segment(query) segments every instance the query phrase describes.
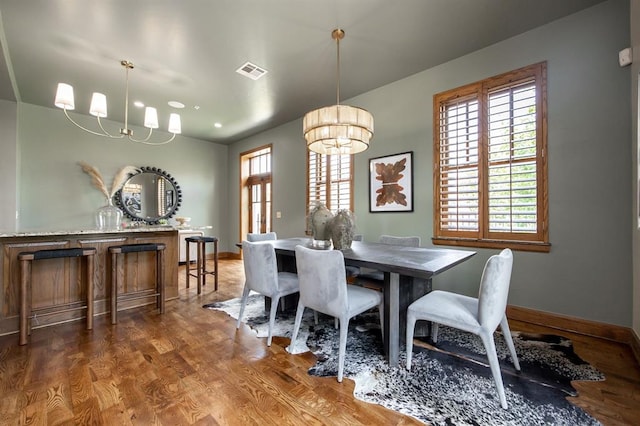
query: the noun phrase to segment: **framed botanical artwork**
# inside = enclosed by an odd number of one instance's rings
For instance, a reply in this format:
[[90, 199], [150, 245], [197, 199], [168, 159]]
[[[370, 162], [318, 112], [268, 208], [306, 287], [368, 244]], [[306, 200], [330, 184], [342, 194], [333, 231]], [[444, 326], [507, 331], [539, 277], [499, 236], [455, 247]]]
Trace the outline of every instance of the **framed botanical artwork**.
[[402, 153], [382, 157], [372, 158], [369, 161], [370, 175], [369, 185], [370, 191], [369, 201], [370, 207], [370, 212], [413, 212], [413, 170], [412, 161], [413, 151]]

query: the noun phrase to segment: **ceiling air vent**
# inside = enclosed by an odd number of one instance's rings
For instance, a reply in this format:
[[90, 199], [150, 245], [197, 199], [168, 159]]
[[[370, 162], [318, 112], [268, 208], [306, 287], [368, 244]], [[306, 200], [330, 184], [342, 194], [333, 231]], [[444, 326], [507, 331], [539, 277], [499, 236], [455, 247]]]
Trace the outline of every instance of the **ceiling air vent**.
[[247, 62], [235, 71], [236, 72], [253, 80], [257, 80], [258, 79], [267, 73], [268, 71], [256, 65], [249, 62]]

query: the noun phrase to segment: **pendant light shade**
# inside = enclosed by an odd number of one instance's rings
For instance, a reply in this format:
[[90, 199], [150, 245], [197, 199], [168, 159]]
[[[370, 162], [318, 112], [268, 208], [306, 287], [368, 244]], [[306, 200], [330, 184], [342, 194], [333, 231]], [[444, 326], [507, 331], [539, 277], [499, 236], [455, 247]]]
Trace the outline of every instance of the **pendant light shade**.
[[90, 106], [90, 114], [96, 117], [102, 118], [107, 117], [107, 107], [106, 96], [101, 93], [95, 92], [92, 96], [92, 100]]
[[333, 105], [308, 112], [304, 117], [303, 123], [304, 133], [308, 149], [314, 152], [322, 154], [355, 154], [366, 150], [373, 135], [373, 117], [369, 112], [363, 109], [346, 105]]
[[68, 110], [75, 110], [74, 97], [74, 93], [73, 88], [71, 85], [64, 83], [59, 83], [58, 86], [54, 103], [56, 107], [62, 108]]
[[168, 131], [175, 134], [180, 134], [181, 132], [181, 122], [180, 115], [176, 113], [171, 113], [170, 115], [169, 122]]
[[145, 113], [144, 126], [148, 128], [155, 129], [159, 128], [159, 126], [157, 112], [156, 108], [150, 107], [146, 107], [145, 109]]
[[339, 43], [344, 37], [344, 30], [337, 29], [332, 31], [332, 38], [337, 42], [337, 105], [323, 107], [306, 113], [303, 120], [303, 133], [309, 150], [321, 154], [355, 154], [367, 150], [374, 131], [373, 115], [362, 108], [345, 105], [340, 105], [339, 100], [340, 94], [339, 90], [340, 84], [340, 56]]
[[72, 119], [68, 112], [75, 109], [73, 86], [59, 82], [54, 103], [56, 107], [63, 109], [66, 117], [69, 121], [79, 128], [93, 135], [117, 139], [127, 137], [129, 140], [150, 145], [160, 145], [168, 143], [174, 139], [176, 135], [181, 133], [181, 127], [180, 116], [175, 113], [170, 114], [168, 130], [172, 134], [169, 138], [162, 141], [150, 141], [153, 130], [159, 128], [157, 110], [152, 107], [145, 108], [144, 127], [149, 129], [146, 137], [139, 139], [133, 138], [133, 130], [129, 128], [128, 116], [129, 98], [129, 71], [134, 68], [133, 63], [123, 59], [120, 63], [125, 70], [125, 94], [124, 117], [124, 125], [120, 130], [119, 134], [112, 134], [107, 131], [103, 125], [100, 119], [107, 117], [107, 102], [105, 94], [94, 92], [92, 98], [89, 113], [97, 118], [99, 131], [95, 131], [84, 127]]

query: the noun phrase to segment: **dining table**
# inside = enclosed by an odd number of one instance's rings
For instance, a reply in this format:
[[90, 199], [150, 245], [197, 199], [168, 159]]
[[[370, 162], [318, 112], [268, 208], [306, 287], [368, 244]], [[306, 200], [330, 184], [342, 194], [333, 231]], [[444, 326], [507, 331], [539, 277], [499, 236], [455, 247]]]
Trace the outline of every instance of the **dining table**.
[[[405, 343], [406, 327], [406, 310], [411, 303], [432, 290], [432, 278], [464, 262], [474, 256], [477, 252], [467, 250], [403, 246], [361, 241], [353, 241], [350, 248], [341, 250], [346, 265], [377, 270], [383, 272], [384, 278], [382, 284], [384, 296], [384, 332], [383, 341], [385, 354], [390, 365], [397, 366], [401, 347]], [[332, 249], [325, 247], [316, 247], [312, 238], [288, 238], [269, 241], [275, 248], [279, 270], [284, 271], [295, 272], [295, 247], [300, 245], [321, 250]], [[424, 333], [428, 333], [428, 327], [425, 327]], [[422, 335], [417, 329], [416, 336]]]

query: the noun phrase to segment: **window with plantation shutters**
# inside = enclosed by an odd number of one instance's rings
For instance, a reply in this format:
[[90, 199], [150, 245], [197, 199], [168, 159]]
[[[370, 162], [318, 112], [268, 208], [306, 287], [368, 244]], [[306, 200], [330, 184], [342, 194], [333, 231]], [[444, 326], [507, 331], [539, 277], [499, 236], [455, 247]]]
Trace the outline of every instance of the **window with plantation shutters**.
[[546, 63], [540, 63], [476, 83], [435, 95], [434, 100], [434, 244], [457, 245], [480, 247], [510, 248], [535, 251], [549, 251], [547, 205], [546, 129]]
[[337, 210], [346, 209], [353, 211], [353, 155], [329, 155], [319, 154], [311, 151], [307, 151], [308, 158], [307, 195], [307, 214], [319, 203], [325, 204], [334, 214]]

